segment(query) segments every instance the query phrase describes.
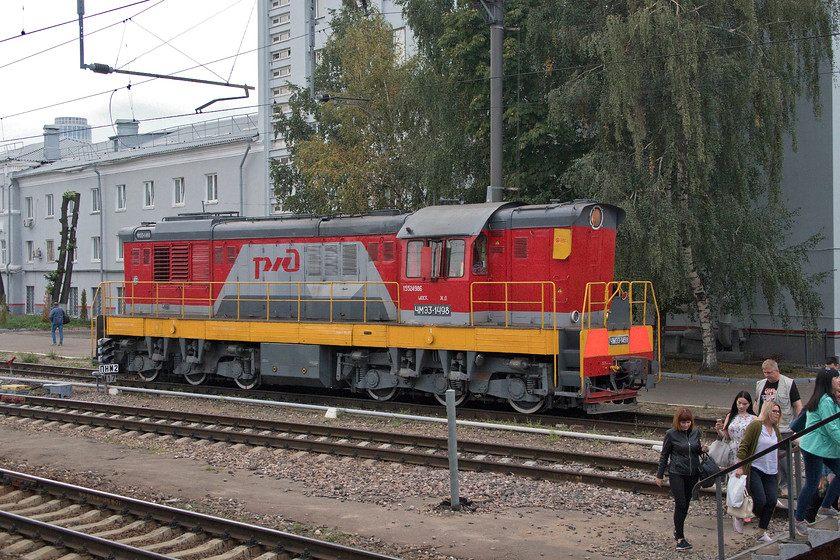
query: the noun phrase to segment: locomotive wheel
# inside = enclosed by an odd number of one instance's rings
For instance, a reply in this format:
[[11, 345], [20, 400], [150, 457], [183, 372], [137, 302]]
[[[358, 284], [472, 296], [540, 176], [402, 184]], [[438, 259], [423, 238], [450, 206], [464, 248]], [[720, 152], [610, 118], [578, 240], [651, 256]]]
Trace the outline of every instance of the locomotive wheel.
[[[465, 391], [461, 392], [461, 391], [456, 390], [455, 397], [455, 407], [459, 406], [467, 400], [469, 396], [469, 392]], [[445, 392], [441, 394], [434, 393], [434, 397], [441, 405], [446, 406], [446, 394]]]
[[398, 387], [390, 387], [392, 388], [369, 389], [366, 390], [369, 396], [374, 400], [381, 402], [389, 401], [395, 398], [398, 393]]
[[188, 383], [195, 386], [200, 385], [206, 381], [207, 375], [205, 372], [196, 372], [189, 374], [185, 374], [184, 378], [185, 377]]
[[240, 388], [244, 390], [248, 390], [252, 389], [258, 385], [260, 376], [256, 375], [251, 378], [236, 378], [234, 379], [236, 383]]
[[150, 370], [138, 371], [138, 374], [144, 382], [151, 382], [156, 380], [159, 374], [159, 370], [155, 369], [156, 370]]
[[533, 414], [542, 410], [545, 405], [545, 399], [544, 397], [536, 402], [522, 401], [517, 401], [512, 399], [508, 399], [508, 404], [516, 411], [523, 414]]

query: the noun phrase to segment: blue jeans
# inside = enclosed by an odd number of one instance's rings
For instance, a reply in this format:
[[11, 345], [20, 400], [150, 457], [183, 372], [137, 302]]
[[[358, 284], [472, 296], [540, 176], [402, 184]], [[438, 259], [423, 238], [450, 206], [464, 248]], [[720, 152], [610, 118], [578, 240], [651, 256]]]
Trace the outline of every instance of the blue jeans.
[[795, 515], [797, 522], [805, 519], [805, 512], [811, 500], [818, 489], [823, 472], [823, 465], [829, 468], [836, 475], [828, 487], [821, 507], [829, 508], [840, 494], [840, 458], [824, 458], [810, 453], [802, 449], [805, 469], [805, 483], [799, 495]]
[[57, 343], [56, 342], [56, 329], [58, 329], [59, 335], [59, 344], [62, 345], [63, 343], [63, 323], [58, 324], [52, 324], [51, 331], [53, 344]]
[[767, 529], [778, 499], [776, 474], [769, 475], [753, 467], [750, 472], [749, 490], [754, 502], [753, 513], [759, 517], [759, 529]]

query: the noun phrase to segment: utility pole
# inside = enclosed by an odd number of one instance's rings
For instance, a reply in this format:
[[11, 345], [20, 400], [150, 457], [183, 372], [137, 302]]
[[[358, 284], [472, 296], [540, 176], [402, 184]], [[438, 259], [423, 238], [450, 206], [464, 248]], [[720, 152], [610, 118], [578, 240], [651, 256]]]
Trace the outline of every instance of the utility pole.
[[498, 202], [503, 200], [503, 179], [502, 174], [503, 140], [502, 130], [503, 126], [503, 88], [502, 79], [503, 73], [502, 62], [504, 31], [504, 0], [471, 0], [481, 14], [484, 20], [490, 27], [491, 58], [490, 93], [490, 184], [487, 190], [486, 202]]

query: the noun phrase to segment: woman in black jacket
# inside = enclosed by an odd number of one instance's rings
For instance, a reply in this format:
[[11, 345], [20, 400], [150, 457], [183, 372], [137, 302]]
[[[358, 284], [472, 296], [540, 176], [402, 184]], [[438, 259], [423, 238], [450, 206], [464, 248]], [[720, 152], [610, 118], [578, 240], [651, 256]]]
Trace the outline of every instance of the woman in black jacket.
[[675, 500], [674, 522], [677, 551], [689, 550], [693, 546], [685, 539], [684, 526], [693, 489], [699, 479], [698, 468], [701, 460], [700, 456], [703, 450], [700, 440], [700, 432], [695, 427], [693, 414], [687, 408], [679, 407], [674, 414], [673, 427], [667, 431], [664, 439], [656, 477], [656, 484], [661, 488], [666, 467], [670, 462], [669, 473], [670, 488]]

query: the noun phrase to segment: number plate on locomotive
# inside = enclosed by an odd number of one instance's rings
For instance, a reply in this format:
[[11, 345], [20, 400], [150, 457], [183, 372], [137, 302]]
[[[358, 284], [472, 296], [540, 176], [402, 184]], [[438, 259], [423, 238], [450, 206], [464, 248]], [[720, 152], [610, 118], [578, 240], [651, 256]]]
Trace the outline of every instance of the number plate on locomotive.
[[416, 305], [414, 307], [414, 314], [418, 316], [451, 316], [451, 305]]
[[98, 367], [98, 372], [101, 374], [115, 373], [119, 373], [119, 364], [100, 364]]
[[625, 345], [629, 344], [629, 335], [619, 335], [615, 336], [609, 336], [609, 345], [612, 346]]

